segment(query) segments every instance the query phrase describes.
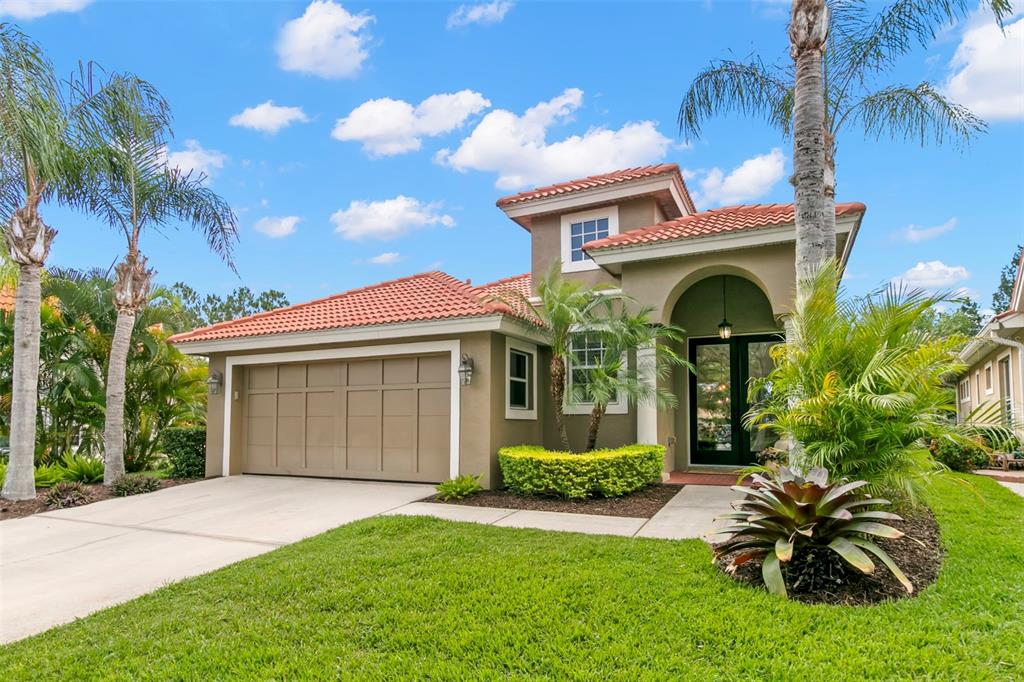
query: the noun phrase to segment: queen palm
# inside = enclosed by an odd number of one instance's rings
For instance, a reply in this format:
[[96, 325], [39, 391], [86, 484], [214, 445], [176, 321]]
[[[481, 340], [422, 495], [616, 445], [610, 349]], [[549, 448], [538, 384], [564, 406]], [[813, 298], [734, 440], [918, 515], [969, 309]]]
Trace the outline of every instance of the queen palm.
[[89, 165], [85, 161], [85, 134], [91, 123], [92, 107], [108, 93], [103, 89], [93, 92], [89, 77], [72, 80], [64, 93], [54, 76], [51, 65], [37, 44], [9, 24], [0, 24], [0, 211], [8, 253], [18, 269], [14, 322], [13, 386], [11, 400], [10, 447], [9, 464], [0, 496], [14, 500], [34, 498], [33, 467], [39, 363], [40, 314], [40, 276], [56, 231], [44, 222], [39, 207], [51, 201], [74, 207], [84, 207], [89, 185]]
[[206, 178], [202, 173], [186, 172], [168, 166], [166, 152], [170, 116], [167, 104], [149, 84], [136, 78], [115, 78], [110, 86], [113, 93], [97, 116], [100, 144], [96, 159], [100, 181], [89, 195], [89, 207], [113, 228], [123, 233], [126, 241], [126, 254], [115, 268], [114, 303], [117, 314], [107, 371], [104, 440], [105, 465], [104, 481], [107, 485], [124, 473], [124, 418], [126, 366], [136, 314], [148, 299], [153, 273], [140, 249], [140, 240], [145, 229], [157, 229], [179, 222], [187, 223], [204, 234], [210, 249], [230, 263], [232, 247], [237, 238], [236, 217], [227, 202], [205, 185]]
[[[918, 46], [927, 45], [941, 26], [965, 16], [978, 5], [974, 0], [894, 0], [876, 14], [861, 0], [794, 0], [789, 34], [792, 65], [776, 68], [755, 57], [745, 61], [727, 60], [713, 63], [693, 80], [680, 105], [678, 124], [686, 137], [698, 137], [707, 117], [732, 111], [763, 117], [787, 137], [792, 135], [798, 278], [803, 280], [835, 253], [835, 159], [841, 132], [856, 126], [870, 139], [888, 138], [963, 145], [985, 129], [985, 123], [964, 107], [947, 99], [933, 83], [877, 85], [877, 80], [893, 67], [897, 59]], [[999, 23], [1012, 12], [1010, 0], [989, 0], [989, 6]]]

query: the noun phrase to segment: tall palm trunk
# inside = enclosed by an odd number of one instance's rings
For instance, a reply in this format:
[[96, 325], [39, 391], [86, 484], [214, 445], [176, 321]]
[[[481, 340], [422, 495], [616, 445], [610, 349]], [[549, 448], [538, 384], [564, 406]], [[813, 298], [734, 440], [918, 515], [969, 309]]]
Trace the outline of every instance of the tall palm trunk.
[[794, 170], [792, 181], [795, 187], [796, 269], [798, 284], [811, 277], [826, 260], [835, 256], [834, 207], [831, 221], [827, 217], [826, 183], [826, 151], [825, 108], [823, 82], [823, 53], [828, 31], [828, 11], [824, 0], [793, 0], [790, 30], [791, 55], [796, 65], [793, 124], [794, 142], [793, 166]]
[[118, 313], [110, 353], [106, 386], [106, 401], [104, 439], [104, 483], [108, 485], [125, 473], [124, 454], [124, 405], [127, 361], [137, 312], [148, 296], [152, 271], [146, 268], [146, 258], [139, 255], [134, 249], [130, 249], [128, 256], [115, 268], [116, 278], [114, 290], [114, 302]]
[[599, 405], [595, 405], [591, 412], [588, 428], [587, 444], [586, 451], [589, 452], [595, 450], [597, 446], [597, 440], [601, 422], [605, 411], [604, 407]]
[[551, 383], [551, 389], [556, 425], [558, 429], [562, 448], [566, 451], [570, 450], [564, 413], [564, 404], [566, 377], [566, 366], [563, 358], [557, 355], [553, 355], [550, 365]]
[[31, 198], [27, 206], [17, 210], [13, 215], [5, 235], [11, 257], [19, 267], [19, 281], [16, 292], [14, 331], [14, 347], [9, 462], [1, 494], [4, 499], [23, 500], [35, 497], [34, 474], [34, 462], [38, 392], [41, 288], [40, 283], [41, 271], [56, 232], [44, 224], [37, 211], [39, 197]]

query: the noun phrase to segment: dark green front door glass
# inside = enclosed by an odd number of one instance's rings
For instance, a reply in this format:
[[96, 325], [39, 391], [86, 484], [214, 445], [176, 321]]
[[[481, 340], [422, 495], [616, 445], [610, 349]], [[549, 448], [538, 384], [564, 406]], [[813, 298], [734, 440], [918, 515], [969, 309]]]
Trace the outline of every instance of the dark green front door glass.
[[763, 430], [748, 430], [743, 427], [743, 416], [751, 406], [747, 389], [750, 379], [767, 375], [772, 369], [770, 349], [782, 340], [776, 335], [739, 336], [726, 340], [715, 338], [690, 340], [689, 357], [696, 370], [690, 377], [690, 450], [692, 463], [741, 466], [755, 462], [760, 451], [774, 442], [774, 436]]

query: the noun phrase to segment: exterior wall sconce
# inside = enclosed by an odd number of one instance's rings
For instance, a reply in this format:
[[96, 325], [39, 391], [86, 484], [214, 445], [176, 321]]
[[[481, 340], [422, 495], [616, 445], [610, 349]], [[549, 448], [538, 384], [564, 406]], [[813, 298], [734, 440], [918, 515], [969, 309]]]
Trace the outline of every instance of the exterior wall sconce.
[[723, 320], [718, 324], [719, 335], [721, 339], [725, 340], [730, 338], [732, 333], [732, 324], [728, 321], [727, 316], [726, 280], [726, 276], [723, 274], [722, 278], [723, 304]]
[[223, 383], [223, 374], [215, 370], [210, 370], [208, 378], [206, 382], [209, 394], [214, 395], [219, 394]]
[[471, 384], [472, 376], [474, 369], [473, 359], [466, 354], [461, 355], [461, 361], [457, 371], [460, 379], [460, 385], [467, 386]]

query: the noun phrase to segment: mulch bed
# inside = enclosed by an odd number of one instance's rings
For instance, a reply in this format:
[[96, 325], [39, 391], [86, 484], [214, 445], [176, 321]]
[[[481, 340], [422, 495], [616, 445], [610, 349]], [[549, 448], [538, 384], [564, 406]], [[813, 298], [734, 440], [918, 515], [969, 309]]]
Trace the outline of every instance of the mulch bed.
[[[899, 539], [872, 538], [887, 553], [906, 575], [914, 587], [914, 594], [910, 596], [880, 561], [872, 557], [876, 567], [872, 574], [863, 574], [849, 566], [829, 549], [821, 558], [829, 565], [815, 573], [823, 577], [828, 586], [812, 591], [795, 586], [796, 571], [784, 564], [783, 571], [789, 598], [806, 603], [822, 603], [846, 605], [869, 605], [889, 600], [907, 598], [918, 594], [937, 579], [944, 553], [941, 545], [939, 527], [931, 510], [924, 507], [909, 513], [901, 513], [905, 521], [884, 521], [907, 534]], [[740, 581], [763, 587], [760, 560], [753, 560], [740, 566], [732, 577]], [[717, 564], [723, 571], [736, 553], [731, 553], [718, 558]]]
[[[34, 514], [56, 510], [47, 506], [45, 499], [47, 489], [39, 488], [34, 499], [18, 501], [12, 501], [0, 499], [0, 521], [30, 516]], [[109, 487], [99, 484], [83, 485], [88, 494], [88, 500], [85, 505], [114, 497], [111, 493]], [[161, 489], [172, 487], [183, 484], [195, 482], [191, 479], [160, 479]]]
[[493, 507], [510, 509], [561, 512], [610, 516], [645, 518], [651, 518], [676, 494], [682, 489], [678, 486], [655, 484], [634, 493], [622, 497], [610, 498], [595, 498], [577, 501], [550, 497], [520, 495], [507, 490], [483, 491], [460, 501], [444, 502], [436, 496], [422, 500], [428, 502], [480, 507]]

